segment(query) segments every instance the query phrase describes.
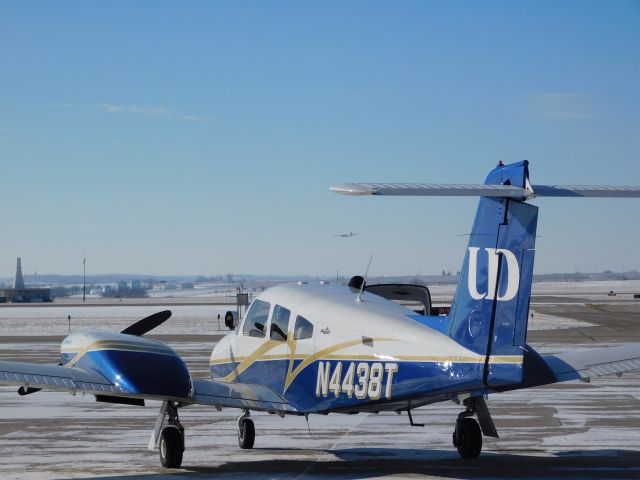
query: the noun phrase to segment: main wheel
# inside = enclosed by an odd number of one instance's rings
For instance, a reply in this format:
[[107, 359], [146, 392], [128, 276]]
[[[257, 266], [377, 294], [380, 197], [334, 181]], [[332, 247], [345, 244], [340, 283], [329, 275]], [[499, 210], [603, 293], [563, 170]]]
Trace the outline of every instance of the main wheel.
[[453, 436], [453, 443], [462, 458], [476, 458], [479, 456], [482, 449], [482, 433], [477, 421], [475, 419], [467, 417], [457, 421]]
[[184, 449], [184, 433], [175, 427], [165, 427], [161, 432], [159, 448], [160, 454], [160, 460], [163, 467], [170, 468], [179, 468], [182, 462]]
[[238, 441], [240, 448], [245, 449], [249, 449], [253, 448], [255, 439], [255, 429], [254, 424], [252, 420], [248, 418], [245, 418], [240, 421], [239, 425], [238, 434]]

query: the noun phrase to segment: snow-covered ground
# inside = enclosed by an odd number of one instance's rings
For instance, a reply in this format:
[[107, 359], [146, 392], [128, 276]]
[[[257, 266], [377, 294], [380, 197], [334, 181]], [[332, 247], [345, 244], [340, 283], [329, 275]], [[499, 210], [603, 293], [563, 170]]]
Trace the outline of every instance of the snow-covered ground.
[[204, 284], [200, 285], [195, 285], [193, 289], [183, 289], [151, 290], [147, 292], [150, 298], [190, 298], [213, 297], [228, 297], [231, 301], [235, 301], [236, 290], [227, 285], [211, 284]]
[[[625, 374], [622, 378], [608, 377], [596, 379], [590, 384], [575, 382], [490, 396], [488, 403], [500, 434], [500, 439], [486, 439], [482, 457], [476, 461], [460, 460], [451, 443], [451, 431], [461, 407], [449, 401], [414, 410], [414, 421], [426, 423], [426, 428], [409, 427], [406, 415], [392, 413], [349, 415], [310, 416], [308, 425], [304, 417], [280, 417], [259, 413], [252, 413], [257, 433], [255, 449], [239, 450], [236, 439], [237, 411], [228, 408], [218, 412], [211, 408], [198, 406], [181, 409], [181, 419], [186, 429], [186, 449], [182, 471], [168, 471], [160, 468], [157, 453], [145, 449], [159, 404], [151, 401], [145, 408], [95, 403], [94, 398], [47, 392], [19, 397], [11, 387], [0, 387], [0, 477], [8, 480], [82, 478], [162, 479], [178, 475], [178, 479], [199, 479], [204, 477], [277, 479], [378, 478], [639, 478], [640, 471], [640, 374]], [[200, 344], [177, 344], [179, 350], [206, 353]], [[555, 345], [552, 349], [562, 351], [580, 349], [591, 345]], [[17, 349], [24, 355], [24, 344], [2, 348]]]
[[540, 313], [533, 309], [531, 309], [529, 313], [528, 328], [529, 331], [538, 330], [555, 330], [572, 328], [593, 326], [597, 324], [566, 317]]
[[227, 331], [224, 325], [224, 313], [233, 307], [209, 305], [175, 305], [166, 307], [138, 305], [74, 306], [52, 306], [47, 305], [29, 306], [17, 306], [5, 305], [0, 308], [0, 336], [15, 335], [66, 335], [69, 331], [68, 316], [71, 316], [70, 332], [77, 332], [98, 329], [108, 331], [118, 332], [140, 319], [159, 311], [168, 309], [173, 312], [172, 317], [153, 332], [157, 334], [213, 334]]
[[[155, 330], [153, 334], [212, 334], [229, 332], [224, 325], [225, 312], [234, 307], [228, 306], [202, 305], [174, 305], [166, 307], [138, 305], [51, 306], [47, 305], [29, 306], [15, 306], [5, 305], [0, 308], [0, 336], [23, 335], [64, 335], [73, 332], [78, 332], [98, 329], [116, 332], [121, 331], [138, 320], [161, 310], [169, 309], [174, 313], [169, 320]], [[532, 310], [534, 317], [529, 319], [529, 330], [541, 330], [562, 329], [594, 325], [590, 323], [569, 318], [543, 314]], [[70, 328], [67, 316], [71, 316]], [[221, 318], [218, 324], [218, 313]]]
[[[12, 387], [0, 387], [0, 478], [10, 480], [80, 478], [164, 479], [179, 475], [178, 479], [221, 478], [298, 479], [350, 478], [640, 478], [640, 373], [594, 379], [591, 384], [575, 382], [490, 396], [489, 403], [501, 439], [486, 439], [482, 457], [476, 462], [460, 460], [451, 443], [451, 431], [461, 407], [449, 401], [415, 410], [414, 419], [428, 425], [424, 428], [409, 427], [406, 414], [383, 413], [377, 414], [310, 416], [308, 426], [304, 418], [252, 413], [257, 429], [256, 447], [248, 452], [238, 449], [236, 437], [238, 411], [197, 406], [183, 409], [180, 416], [187, 432], [183, 470], [170, 471], [160, 468], [157, 453], [145, 450], [158, 407], [157, 402], [149, 402], [145, 408], [95, 403], [92, 396], [73, 398], [64, 393], [41, 392], [21, 398]], [[165, 308], [150, 305], [20, 306], [3, 305], [0, 309], [0, 335], [65, 335], [68, 329], [67, 315], [72, 315], [71, 331], [101, 329], [118, 332], [141, 318]], [[175, 315], [156, 331], [169, 334], [209, 334], [226, 332], [221, 318], [219, 331], [217, 320], [230, 307], [205, 305], [170, 305]], [[610, 289], [629, 292], [636, 288], [628, 281], [617, 287], [607, 283], [591, 285], [535, 284], [540, 295], [584, 296], [584, 303], [595, 302], [594, 295], [604, 298]], [[57, 362], [58, 345], [45, 340], [33, 345], [9, 341], [0, 346], [1, 359], [19, 358], [40, 362]], [[177, 340], [169, 344], [186, 360], [195, 375], [206, 376], [211, 344]], [[541, 314], [533, 301], [530, 330], [564, 328], [591, 325], [570, 318]], [[605, 346], [591, 342], [586, 345], [546, 345], [541, 350], [546, 353]], [[450, 286], [448, 292], [433, 286], [434, 295], [451, 296], [455, 287]]]
[[[57, 306], [49, 305], [25, 306], [1, 305], [0, 310], [0, 335], [63, 335], [69, 332], [68, 316], [71, 315], [71, 332], [99, 329], [119, 332], [141, 318], [167, 308], [173, 311], [173, 317], [154, 332], [160, 334], [208, 334], [226, 332], [223, 321], [225, 312], [235, 307], [220, 305], [173, 305], [166, 307], [146, 305], [77, 305], [63, 303]], [[594, 324], [569, 318], [544, 314], [536, 311], [536, 296], [565, 296], [579, 299], [579, 303], [596, 303], [600, 300], [604, 301], [625, 302], [633, 301], [633, 292], [640, 292], [640, 281], [621, 281], [617, 282], [558, 282], [534, 283], [531, 311], [534, 317], [529, 319], [529, 330], [561, 329], [590, 326]], [[234, 301], [228, 292], [223, 292], [217, 284], [203, 289], [155, 291], [151, 294], [170, 303], [170, 296], [177, 299], [198, 298], [227, 298]], [[430, 288], [434, 304], [448, 304], [455, 292], [455, 285], [435, 285]], [[614, 297], [607, 296], [610, 289], [619, 293]], [[218, 313], [222, 318], [218, 324]]]
[[[633, 294], [640, 294], [640, 280], [630, 280], [626, 281], [596, 281], [574, 282], [533, 282], [532, 289], [533, 300], [535, 301], [535, 296], [568, 296], [578, 298], [583, 298], [593, 302], [600, 300], [633, 300]], [[434, 302], [450, 302], [455, 292], [456, 285], [434, 285], [429, 287]], [[607, 296], [611, 290], [616, 293], [615, 297]]]

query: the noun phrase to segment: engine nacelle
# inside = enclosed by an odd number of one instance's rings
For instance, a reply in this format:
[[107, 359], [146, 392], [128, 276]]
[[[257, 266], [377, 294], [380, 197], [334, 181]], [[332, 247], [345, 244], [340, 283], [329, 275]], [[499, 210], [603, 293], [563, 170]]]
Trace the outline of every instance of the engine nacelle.
[[61, 344], [61, 363], [66, 366], [93, 370], [99, 373], [117, 386], [132, 394], [151, 396], [156, 395], [165, 397], [189, 398], [191, 391], [191, 379], [190, 374], [184, 362], [170, 347], [159, 341], [139, 336], [104, 332], [90, 332], [68, 335]]

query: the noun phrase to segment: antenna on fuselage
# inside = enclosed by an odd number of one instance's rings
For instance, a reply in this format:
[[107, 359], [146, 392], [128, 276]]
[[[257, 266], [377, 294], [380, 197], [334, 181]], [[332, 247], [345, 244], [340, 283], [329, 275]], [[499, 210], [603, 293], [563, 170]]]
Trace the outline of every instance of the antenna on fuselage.
[[308, 420], [309, 414], [307, 413], [304, 414], [305, 417], [308, 429], [308, 433], [310, 437], [311, 436], [311, 432], [309, 422], [309, 418]]
[[355, 301], [359, 303], [362, 302], [361, 296], [363, 292], [366, 282], [373, 255], [371, 255], [368, 264], [360, 289], [359, 293]]

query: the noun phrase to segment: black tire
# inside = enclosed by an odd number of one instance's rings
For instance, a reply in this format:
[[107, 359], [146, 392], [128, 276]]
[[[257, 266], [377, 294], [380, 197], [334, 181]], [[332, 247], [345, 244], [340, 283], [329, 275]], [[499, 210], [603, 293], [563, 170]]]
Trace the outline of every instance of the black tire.
[[249, 449], [253, 448], [255, 439], [255, 429], [254, 424], [252, 420], [248, 418], [243, 418], [239, 424], [238, 433], [238, 441], [240, 448], [245, 449]]
[[175, 427], [167, 427], [162, 430], [159, 445], [161, 466], [168, 468], [180, 468], [182, 462], [184, 449], [184, 433]]
[[461, 457], [469, 459], [470, 458], [476, 458], [480, 455], [482, 448], [482, 433], [478, 423], [474, 418], [464, 418], [456, 422], [456, 428], [453, 434], [453, 444], [457, 449]]

